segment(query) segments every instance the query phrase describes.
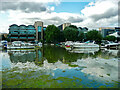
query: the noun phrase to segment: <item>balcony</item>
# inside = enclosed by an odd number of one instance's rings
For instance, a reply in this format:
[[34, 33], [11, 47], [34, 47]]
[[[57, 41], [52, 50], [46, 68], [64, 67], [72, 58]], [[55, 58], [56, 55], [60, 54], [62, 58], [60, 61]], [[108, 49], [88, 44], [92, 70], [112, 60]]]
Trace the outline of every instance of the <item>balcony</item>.
[[10, 37], [10, 39], [14, 40], [18, 40], [18, 37]]
[[22, 36], [20, 35], [26, 35], [28, 34], [23, 32], [18, 35]]
[[18, 32], [11, 32], [11, 35], [18, 35]]
[[32, 39], [32, 40], [36, 38], [34, 37], [28, 37], [28, 39]]
[[37, 33], [32, 32], [34, 33], [26, 33], [29, 35], [35, 35]]
[[27, 37], [19, 37], [19, 39], [27, 39]]

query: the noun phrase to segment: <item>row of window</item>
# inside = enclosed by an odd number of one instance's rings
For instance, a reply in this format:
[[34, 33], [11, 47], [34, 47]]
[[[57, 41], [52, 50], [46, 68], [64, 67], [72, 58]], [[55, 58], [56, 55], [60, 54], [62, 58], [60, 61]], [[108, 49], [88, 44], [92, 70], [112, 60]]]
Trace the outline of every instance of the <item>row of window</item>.
[[28, 39], [26, 38], [31, 39], [35, 39], [35, 37], [11, 37], [9, 38], [19, 39], [17, 38], [22, 39]]
[[10, 34], [36, 34], [36, 32], [10, 32]]

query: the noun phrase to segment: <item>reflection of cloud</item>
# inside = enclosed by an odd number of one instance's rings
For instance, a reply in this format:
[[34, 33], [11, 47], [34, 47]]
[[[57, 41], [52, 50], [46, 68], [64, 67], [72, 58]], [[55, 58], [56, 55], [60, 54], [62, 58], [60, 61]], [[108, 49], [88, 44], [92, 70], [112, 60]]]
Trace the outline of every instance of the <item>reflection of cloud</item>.
[[8, 53], [1, 53], [0, 56], [2, 59], [1, 58], [2, 64], [2, 69], [0, 67], [0, 70], [4, 69], [10, 69], [11, 67], [11, 61], [10, 61]]
[[81, 71], [88, 74], [99, 77], [99, 78], [104, 79], [109, 81], [113, 80], [118, 81], [118, 59], [113, 58], [115, 59], [106, 59], [98, 58], [94, 59], [90, 58], [86, 58], [88, 59], [77, 60], [77, 62], [73, 62], [72, 64], [75, 64], [81, 66], [88, 67], [81, 70]]
[[16, 63], [12, 63], [11, 68], [12, 70], [13, 68], [14, 72], [20, 72], [21, 73], [25, 70], [33, 71], [37, 71], [42, 70], [50, 72], [48, 71], [52, 70], [61, 69], [63, 70], [65, 69], [69, 69], [73, 68], [71, 67], [67, 64], [63, 64], [63, 63], [59, 61], [55, 63], [48, 63], [48, 62], [46, 59], [43, 64], [43, 67], [41, 67], [37, 66], [34, 62], [28, 62], [24, 63], [20, 62]]

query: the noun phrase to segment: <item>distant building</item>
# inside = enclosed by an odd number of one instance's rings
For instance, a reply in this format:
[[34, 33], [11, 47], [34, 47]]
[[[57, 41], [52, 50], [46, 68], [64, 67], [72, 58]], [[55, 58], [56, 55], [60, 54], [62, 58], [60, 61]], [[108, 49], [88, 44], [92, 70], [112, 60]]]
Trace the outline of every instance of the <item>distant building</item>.
[[78, 31], [80, 32], [81, 31], [85, 33], [87, 33], [88, 32], [88, 28], [87, 27], [83, 27], [82, 29], [82, 27], [78, 27]]
[[35, 25], [31, 25], [25, 26], [27, 25], [23, 25], [17, 26], [19, 25], [14, 24], [10, 26], [9, 27], [9, 35], [10, 41], [35, 41], [36, 40], [37, 41], [41, 39], [43, 39], [43, 33], [45, 29], [46, 31], [46, 27], [43, 27], [43, 22], [42, 21], [38, 21], [33, 24]]
[[58, 27], [61, 31], [65, 29], [65, 27], [70, 26], [72, 24], [70, 23], [66, 23], [62, 24], [59, 26]]
[[36, 31], [36, 39], [37, 41], [41, 39], [43, 40], [43, 22], [41, 21], [36, 21], [34, 24]]
[[103, 27], [105, 28], [101, 27], [103, 28], [99, 28], [99, 30], [104, 38], [105, 37], [108, 35], [112, 34], [116, 32], [119, 32], [120, 30], [120, 28], [118, 27], [112, 27], [114, 28], [110, 27]]
[[21, 25], [19, 26], [15, 24], [14, 24], [10, 26], [9, 29], [9, 35], [10, 41], [32, 41], [36, 40], [36, 30], [34, 26], [32, 25], [27, 25], [29, 26], [23, 25]]

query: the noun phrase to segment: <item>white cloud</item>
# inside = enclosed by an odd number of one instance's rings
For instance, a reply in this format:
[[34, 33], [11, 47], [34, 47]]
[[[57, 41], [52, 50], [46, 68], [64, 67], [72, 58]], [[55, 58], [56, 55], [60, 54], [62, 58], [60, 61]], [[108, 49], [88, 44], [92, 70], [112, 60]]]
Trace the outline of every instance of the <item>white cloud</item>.
[[51, 11], [54, 11], [55, 7], [51, 7]]
[[[109, 26], [113, 27], [118, 25], [118, 2], [114, 0], [96, 0], [96, 2], [91, 2], [86, 6], [85, 7], [81, 12], [82, 14], [69, 13], [65, 12], [58, 13], [54, 12], [55, 8], [56, 7], [51, 6], [51, 7], [44, 3], [46, 10], [45, 10], [42, 12], [31, 12], [27, 13], [19, 9], [17, 10], [12, 10], [2, 11], [0, 14], [8, 14], [8, 16], [4, 22], [4, 24], [1, 23], [3, 22], [0, 22], [0, 28], [3, 30], [0, 30], [0, 32], [8, 32], [8, 29], [9, 25], [14, 24], [18, 24], [18, 25], [22, 24], [26, 24], [26, 25], [30, 24], [34, 24], [35, 21], [43, 21], [45, 26], [51, 24], [59, 25], [65, 22], [69, 22], [75, 25], [82, 27], [94, 28], [105, 27]], [[60, 3], [60, 0], [52, 0], [48, 1], [51, 2], [55, 1], [55, 3]], [[44, 0], [46, 3], [48, 3], [47, 0]], [[36, 2], [38, 2], [38, 0], [34, 0]], [[27, 0], [26, 1], [27, 3]]]

